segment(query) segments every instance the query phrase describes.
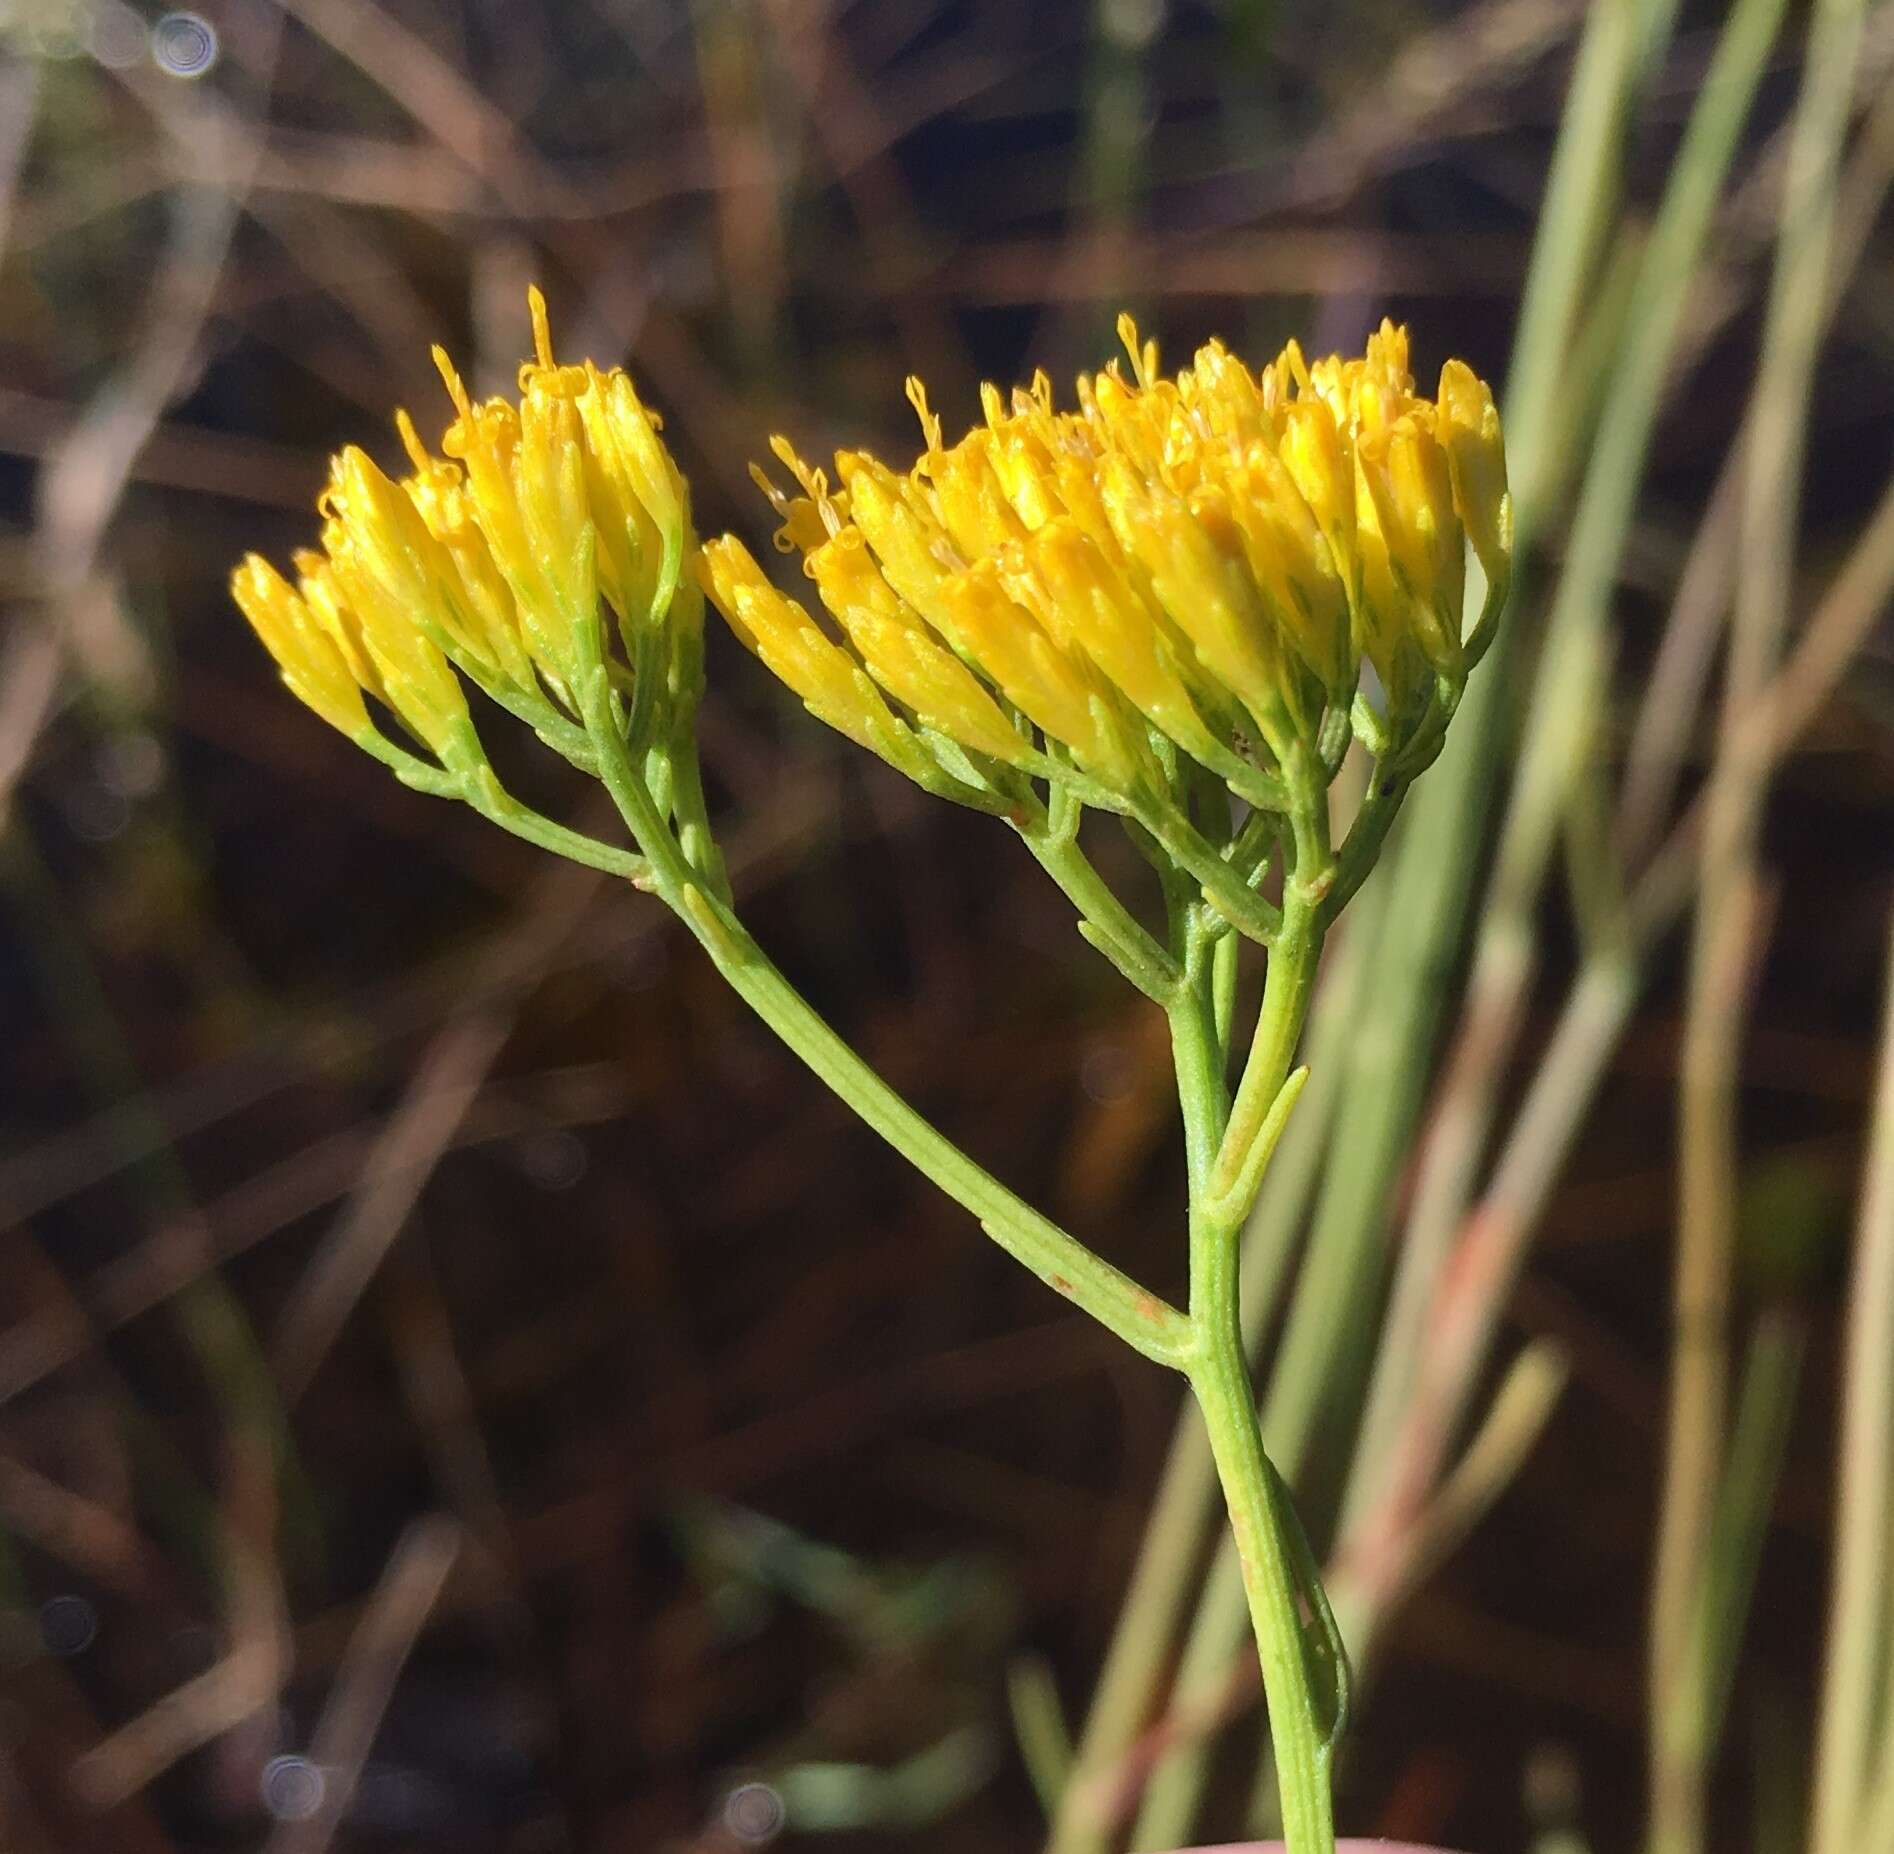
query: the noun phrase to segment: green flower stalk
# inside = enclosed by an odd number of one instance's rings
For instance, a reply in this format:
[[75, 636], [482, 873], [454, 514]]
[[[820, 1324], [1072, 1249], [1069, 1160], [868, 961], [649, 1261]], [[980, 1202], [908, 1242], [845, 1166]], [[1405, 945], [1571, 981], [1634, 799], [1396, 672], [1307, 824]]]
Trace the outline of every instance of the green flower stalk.
[[[322, 552], [297, 555], [295, 584], [253, 555], [234, 574], [233, 593], [300, 700], [415, 787], [457, 799], [553, 852], [624, 876], [674, 909], [726, 978], [821, 1079], [1037, 1275], [1146, 1356], [1183, 1373], [1202, 1411], [1228, 1504], [1259, 1648], [1290, 1854], [1332, 1854], [1331, 1765], [1347, 1712], [1348, 1666], [1289, 1496], [1263, 1452], [1238, 1318], [1238, 1234], [1307, 1072], [1293, 1066], [1326, 930], [1369, 871], [1408, 786], [1432, 761], [1506, 597], [1512, 537], [1502, 438], [1490, 390], [1457, 360], [1445, 364], [1433, 399], [1415, 394], [1404, 331], [1384, 323], [1359, 358], [1306, 361], [1294, 343], [1256, 372], [1215, 342], [1172, 378], [1125, 318], [1129, 365], [1079, 379], [1076, 407], [1061, 411], [1043, 374], [1008, 397], [983, 388], [984, 421], [951, 446], [915, 381], [923, 449], [907, 471], [843, 451], [830, 476], [775, 439], [790, 487], [756, 474], [778, 517], [777, 548], [800, 559], [821, 615], [779, 590], [739, 539], [696, 541], [684, 482], [626, 375], [555, 362], [543, 300], [532, 292], [536, 357], [521, 370], [519, 398], [475, 402], [437, 350], [455, 415], [434, 455], [398, 413], [410, 473], [391, 480], [359, 449], [341, 453], [322, 497]], [[823, 720], [931, 792], [1004, 820], [1072, 900], [1081, 934], [1168, 1014], [1186, 1144], [1188, 1302], [1168, 1304], [1004, 1188], [897, 1095], [816, 1015], [756, 944], [734, 912], [702, 795], [695, 740], [705, 592], [740, 639]], [[506, 793], [482, 750], [467, 685], [607, 787], [631, 840], [628, 848], [575, 834]], [[1116, 816], [1158, 873], [1164, 928], [1149, 927], [1099, 875], [1078, 838], [1086, 810]], [[1241, 941], [1267, 949], [1263, 999], [1239, 1064], [1232, 1043]], [[1354, 742], [1371, 760], [1365, 796], [1340, 841], [1331, 834], [1329, 790]], [[1472, 626], [1462, 618], [1469, 547], [1488, 588]]]

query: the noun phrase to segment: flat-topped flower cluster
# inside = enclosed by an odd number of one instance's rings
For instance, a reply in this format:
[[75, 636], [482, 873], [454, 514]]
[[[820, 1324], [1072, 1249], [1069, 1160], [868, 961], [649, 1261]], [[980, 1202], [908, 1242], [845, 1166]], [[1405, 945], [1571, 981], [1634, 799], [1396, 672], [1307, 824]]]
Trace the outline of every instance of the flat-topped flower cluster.
[[1293, 342], [1257, 373], [1215, 341], [1172, 379], [1126, 317], [1120, 325], [1132, 366], [1078, 379], [1076, 408], [1060, 411], [1044, 374], [1009, 396], [983, 388], [985, 420], [949, 447], [918, 380], [909, 383], [925, 442], [905, 475], [858, 451], [837, 453], [834, 483], [779, 437], [773, 447], [797, 485], [789, 494], [757, 472], [781, 520], [777, 546], [799, 554], [835, 630], [775, 588], [741, 541], [727, 536], [704, 547], [705, 585], [736, 631], [818, 716], [925, 783], [968, 769], [938, 743], [1037, 774], [1069, 761], [1112, 795], [1160, 787], [1152, 730], [1259, 805], [1277, 802], [1280, 772], [1354, 702], [1365, 658], [1382, 689], [1381, 729], [1396, 741], [1416, 729], [1437, 681], [1453, 695], [1484, 644], [1484, 623], [1462, 637], [1466, 544], [1472, 542], [1496, 613], [1510, 573], [1511, 517], [1499, 420], [1489, 389], [1459, 360], [1445, 364], [1435, 399], [1415, 395], [1405, 330], [1384, 322], [1360, 358], [1307, 361]]

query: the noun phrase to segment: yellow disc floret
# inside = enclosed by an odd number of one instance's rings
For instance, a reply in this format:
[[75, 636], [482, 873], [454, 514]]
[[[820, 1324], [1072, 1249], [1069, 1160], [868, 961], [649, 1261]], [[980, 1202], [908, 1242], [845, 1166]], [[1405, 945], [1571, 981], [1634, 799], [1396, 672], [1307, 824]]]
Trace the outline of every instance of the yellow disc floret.
[[259, 555], [248, 555], [232, 576], [231, 589], [237, 603], [278, 664], [286, 684], [295, 695], [332, 726], [354, 739], [370, 732], [372, 726], [363, 700], [359, 677], [342, 644], [301, 593]]

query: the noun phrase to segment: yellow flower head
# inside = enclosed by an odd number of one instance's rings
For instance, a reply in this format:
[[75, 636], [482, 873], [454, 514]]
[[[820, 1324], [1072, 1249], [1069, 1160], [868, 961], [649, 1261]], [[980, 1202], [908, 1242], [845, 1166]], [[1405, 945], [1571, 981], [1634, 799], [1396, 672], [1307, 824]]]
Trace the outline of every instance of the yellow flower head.
[[1390, 739], [1413, 730], [1437, 681], [1455, 692], [1484, 636], [1463, 632], [1464, 550], [1471, 541], [1498, 605], [1510, 560], [1511, 520], [1498, 418], [1489, 390], [1459, 361], [1447, 363], [1436, 400], [1415, 394], [1405, 331], [1384, 322], [1359, 358], [1306, 361], [1294, 343], [1257, 372], [1214, 341], [1173, 378], [1159, 374], [1156, 348], [1121, 319], [1130, 366], [1079, 379], [1075, 409], [1059, 410], [1044, 375], [1008, 395], [982, 388], [983, 421], [950, 446], [917, 381], [908, 386], [922, 425], [923, 451], [903, 475], [864, 453], [838, 453], [834, 483], [778, 437], [772, 447], [795, 481], [788, 491], [756, 472], [780, 519], [777, 547], [800, 557], [835, 630], [769, 588], [734, 541], [706, 557], [705, 586], [738, 633], [826, 720], [859, 738], [907, 719], [987, 760], [1046, 772], [1068, 759], [1105, 788], [1127, 795], [1154, 778], [1153, 733], [1255, 797], [1292, 758], [1306, 759], [1329, 717], [1348, 712], [1366, 658], [1384, 694]]
[[405, 410], [395, 417], [410, 473], [395, 481], [354, 445], [337, 454], [320, 498], [321, 553], [300, 555], [298, 588], [253, 555], [232, 576], [232, 593], [300, 699], [352, 738], [376, 740], [363, 692], [392, 713], [445, 764], [479, 755], [458, 672], [534, 723], [576, 711], [575, 680], [608, 650], [600, 625], [601, 597], [613, 608], [633, 658], [636, 637], [656, 626], [676, 654], [696, 641], [702, 597], [681, 571], [694, 546], [686, 487], [658, 436], [659, 424], [622, 372], [556, 362], [543, 298], [537, 289], [528, 292], [536, 356], [521, 368], [518, 399], [474, 400], [443, 350], [433, 352], [455, 414], [431, 452]]

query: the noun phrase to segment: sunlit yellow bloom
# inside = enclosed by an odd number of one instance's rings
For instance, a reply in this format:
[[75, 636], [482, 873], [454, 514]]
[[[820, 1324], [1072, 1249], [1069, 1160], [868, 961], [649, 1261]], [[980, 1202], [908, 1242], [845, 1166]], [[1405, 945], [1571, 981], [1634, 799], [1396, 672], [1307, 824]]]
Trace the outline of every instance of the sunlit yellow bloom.
[[531, 654], [558, 687], [569, 688], [576, 673], [576, 625], [589, 621], [595, 609], [597, 540], [586, 483], [586, 450], [577, 400], [588, 384], [585, 369], [554, 364], [542, 300], [532, 293], [538, 359], [521, 367], [519, 404], [500, 397], [475, 403], [444, 350], [436, 347], [433, 358], [459, 415], [442, 437], [443, 454], [462, 463], [478, 524], [514, 597]]
[[324, 720], [351, 738], [366, 734], [371, 726], [357, 679], [341, 647], [311, 611], [306, 601], [267, 561], [251, 553], [232, 574], [232, 595], [276, 662], [289, 689]]
[[[1432, 433], [1430, 407], [1405, 413], [1390, 426], [1364, 430], [1357, 443], [1357, 468], [1364, 494], [1357, 508], [1363, 526], [1371, 521], [1379, 539], [1370, 570], [1377, 621], [1374, 633], [1388, 657], [1399, 650], [1402, 633], [1411, 638], [1433, 668], [1451, 673], [1460, 669], [1465, 541], [1453, 510], [1450, 473], [1445, 452]], [[1402, 674], [1394, 662], [1377, 657], [1375, 665], [1389, 684]]]
[[[1359, 357], [1306, 361], [1294, 343], [1257, 372], [1214, 341], [1173, 379], [1159, 375], [1156, 348], [1121, 320], [1130, 366], [1079, 379], [1075, 409], [1059, 410], [1044, 375], [1008, 395], [982, 387], [983, 422], [949, 446], [918, 382], [909, 382], [925, 446], [905, 475], [862, 453], [838, 453], [835, 487], [780, 437], [771, 446], [801, 492], [784, 491], [757, 473], [780, 519], [777, 546], [799, 556], [839, 629], [832, 634], [788, 601], [826, 648], [865, 668], [901, 711], [990, 760], [1032, 768], [1032, 751], [1004, 710], [1014, 710], [1094, 779], [1129, 799], [1157, 776], [1146, 738], [1152, 729], [1243, 791], [1291, 761], [1307, 766], [1325, 716], [1349, 711], [1364, 656], [1374, 667], [1393, 741], [1416, 725], [1436, 677], [1452, 692], [1465, 673], [1464, 556], [1469, 540], [1501, 597], [1512, 543], [1503, 451], [1491, 393], [1459, 362], [1448, 363], [1436, 401], [1415, 395], [1405, 330], [1384, 322]], [[742, 630], [729, 574], [711, 574], [710, 594]], [[741, 600], [752, 609], [763, 595], [746, 582]]]
[[1267, 735], [1280, 735], [1275, 720], [1285, 692], [1284, 642], [1249, 572], [1229, 493], [1222, 484], [1206, 483], [1182, 497], [1157, 479], [1144, 476], [1122, 455], [1105, 459], [1101, 486], [1115, 539], [1144, 573], [1153, 596], [1165, 615], [1188, 637], [1203, 668], [1245, 707]]
[[1030, 760], [1030, 748], [979, 680], [928, 628], [876, 567], [858, 531], [848, 530], [809, 553], [807, 564], [825, 605], [835, 615], [875, 680], [927, 725], [1003, 762], [1024, 763]]
[[[1029, 528], [1007, 531], [1008, 508], [972, 486], [978, 473], [992, 475], [984, 455], [960, 470], [953, 499], [962, 530], [981, 525], [999, 534], [1002, 547], [968, 566], [919, 471], [904, 480], [864, 454], [841, 453], [836, 466], [847, 488], [846, 503], [830, 498], [828, 516], [864, 541], [877, 570], [894, 590], [964, 662], [975, 666], [1005, 701], [1070, 750], [1083, 766], [1118, 783], [1136, 776], [1135, 759], [1111, 685], [1050, 629], [1046, 619], [1062, 622], [1069, 615], [1035, 578]], [[944, 731], [975, 751], [989, 751], [948, 720]]]
[[440, 612], [442, 552], [412, 504], [360, 451], [350, 447], [338, 457], [324, 504], [330, 515], [321, 532], [331, 584], [324, 587], [339, 631], [356, 637], [373, 667], [374, 681], [368, 685], [435, 753], [444, 755], [471, 731], [464, 693], [445, 657], [417, 620], [417, 614]]
[[1331, 407], [1319, 397], [1306, 396], [1283, 406], [1283, 433], [1279, 448], [1280, 460], [1306, 504], [1329, 549], [1331, 561], [1344, 578], [1344, 590], [1351, 604], [1359, 597], [1359, 565], [1356, 548], [1356, 502], [1352, 448]]
[[374, 661], [367, 650], [359, 619], [344, 599], [327, 556], [315, 549], [298, 549], [291, 557], [297, 571], [297, 591], [328, 637], [337, 645], [358, 687], [386, 706], [392, 706]]
[[1199, 758], [1215, 754], [1217, 744], [1202, 719], [1176, 659], [1182, 646], [1168, 625], [1157, 622], [1131, 562], [1123, 560], [1072, 517], [1064, 514], [1048, 519], [1035, 535], [1031, 555], [1052, 606], [1069, 615], [1071, 632], [1111, 682], [1162, 732]]
[[1080, 764], [1123, 790], [1137, 777], [1137, 763], [1108, 685], [1090, 673], [1088, 665], [1059, 644], [1046, 624], [1048, 606], [1023, 603], [1017, 595], [1031, 590], [1025, 562], [1017, 552], [1010, 557], [986, 556], [944, 581], [941, 594], [953, 634], [1008, 698], [1052, 739], [1065, 744]]
[[1500, 418], [1490, 389], [1462, 362], [1450, 359], [1442, 368], [1438, 393], [1439, 435], [1447, 453], [1452, 475], [1454, 506], [1490, 584], [1503, 592], [1509, 578], [1513, 545], [1513, 519]]
[[1268, 607], [1272, 619], [1327, 692], [1345, 699], [1356, 677], [1351, 647], [1348, 590], [1326, 532], [1276, 447], [1260, 441], [1248, 446], [1242, 466], [1231, 473], [1230, 511], [1242, 534], [1249, 571]]
[[[552, 723], [577, 711], [575, 683], [585, 664], [610, 652], [599, 626], [601, 593], [630, 635], [656, 624], [674, 642], [697, 638], [702, 594], [684, 569], [693, 549], [687, 488], [658, 436], [659, 424], [622, 372], [556, 362], [543, 298], [529, 291], [535, 356], [521, 368], [518, 399], [474, 401], [444, 351], [434, 353], [456, 415], [431, 451], [404, 410], [395, 419], [411, 473], [397, 482], [354, 445], [337, 455], [320, 499], [322, 554], [298, 556], [299, 589], [251, 559], [233, 577], [233, 593], [301, 698], [344, 731], [358, 735], [372, 724], [361, 691], [394, 713], [439, 757], [478, 753], [456, 668], [515, 711]], [[655, 658], [664, 700], [694, 701], [694, 669], [679, 677], [676, 652]], [[617, 686], [630, 682], [629, 665], [618, 665]]]
[[626, 623], [639, 624], [664, 605], [682, 569], [682, 544], [689, 531], [688, 493], [682, 477], [660, 439], [661, 420], [642, 403], [630, 379], [621, 371], [603, 372], [587, 362], [587, 385], [577, 402], [586, 440], [584, 449], [593, 519], [599, 537], [598, 572], [605, 593]]
[[899, 747], [900, 726], [878, 689], [856, 660], [822, 630], [805, 608], [776, 589], [741, 542], [729, 536], [708, 543], [700, 552], [708, 590], [742, 642], [822, 720], [865, 748], [908, 770]]
[[445, 577], [445, 628], [469, 655], [516, 689], [531, 689], [534, 681], [534, 664], [523, 640], [519, 616], [510, 586], [497, 566], [480, 526], [460, 467], [428, 453], [406, 412], [397, 410], [397, 426], [415, 472], [400, 485], [452, 565]]

